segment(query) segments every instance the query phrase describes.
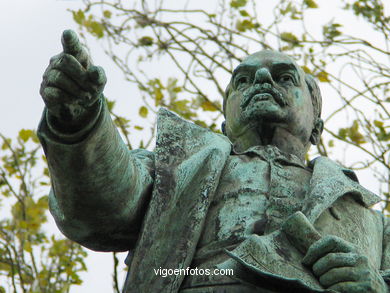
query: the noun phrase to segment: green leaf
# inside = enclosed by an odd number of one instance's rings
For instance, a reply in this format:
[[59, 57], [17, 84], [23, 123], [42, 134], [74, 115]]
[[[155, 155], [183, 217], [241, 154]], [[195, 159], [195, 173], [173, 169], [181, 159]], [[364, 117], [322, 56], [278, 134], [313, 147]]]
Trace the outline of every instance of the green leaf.
[[31, 242], [25, 242], [24, 249], [26, 252], [32, 252]]
[[[0, 262], [0, 271], [11, 272], [12, 270], [12, 268], [10, 264]], [[3, 292], [5, 292], [4, 290]]]
[[153, 38], [149, 36], [145, 36], [141, 37], [138, 41], [139, 45], [144, 46], [149, 46], [153, 45]]
[[383, 128], [384, 123], [383, 122], [378, 120], [374, 120], [374, 125], [379, 128]]
[[31, 137], [31, 138], [34, 143], [39, 143], [39, 140], [36, 132], [34, 130]]
[[12, 175], [16, 173], [16, 169], [12, 166], [8, 164], [7, 163], [4, 167], [9, 174], [10, 175]]
[[245, 17], [249, 17], [250, 16], [246, 10], [240, 10], [239, 12], [241, 16]]
[[85, 16], [83, 11], [81, 10], [77, 10], [79, 11], [72, 11], [74, 21], [80, 25], [82, 25], [85, 19]]
[[[348, 5], [345, 7], [348, 9], [352, 9], [355, 15], [360, 16], [361, 16], [370, 22], [375, 24], [379, 24], [383, 22], [388, 22], [389, 18], [385, 16], [385, 12], [386, 10], [384, 5], [382, 1], [372, 0], [371, 1], [367, 0], [359, 0], [354, 2], [352, 6]], [[386, 2], [388, 1], [383, 1]]]
[[230, 6], [234, 8], [237, 8], [245, 6], [247, 4], [247, 0], [233, 0], [230, 2]]
[[342, 33], [338, 28], [342, 27], [342, 25], [337, 23], [331, 23], [324, 26], [323, 27], [323, 34], [326, 39], [331, 42], [337, 37], [341, 35], [342, 35]]
[[144, 118], [146, 118], [148, 114], [148, 110], [145, 106], [141, 106], [139, 109], [139, 115]]
[[322, 71], [317, 74], [316, 75], [320, 82], [330, 82], [330, 80], [328, 76], [328, 73], [324, 71]]
[[301, 66], [301, 67], [306, 74], [312, 74], [312, 70], [310, 70], [307, 66], [303, 65], [305, 66]]
[[300, 44], [299, 43], [299, 41], [297, 37], [292, 33], [288, 32], [285, 32], [280, 35], [280, 36], [283, 41], [296, 45]]
[[345, 140], [347, 136], [347, 128], [340, 128], [338, 132], [338, 135], [340, 138]]
[[1, 149], [4, 150], [8, 149], [11, 144], [11, 140], [12, 139], [8, 138], [6, 139], [5, 139], [2, 145]]
[[206, 111], [213, 111], [211, 112], [217, 111], [217, 109], [213, 103], [207, 100], [203, 100], [205, 101], [200, 105], [203, 110]]
[[363, 135], [357, 130], [353, 132], [351, 132], [350, 137], [352, 141], [359, 145], [362, 144], [366, 143], [366, 142]]
[[91, 21], [89, 25], [90, 31], [92, 34], [99, 38], [102, 38], [104, 35], [104, 26], [99, 22], [95, 21]]
[[106, 99], [107, 106], [109, 111], [113, 111], [111, 110], [113, 109], [115, 105], [115, 101], [110, 101]]
[[306, 7], [311, 8], [315, 9], [313, 8], [318, 8], [318, 4], [313, 0], [304, 0], [304, 3], [308, 6]]
[[133, 129], [139, 130], [139, 131], [143, 130], [143, 127], [137, 125], [133, 127], [135, 128]]
[[188, 106], [189, 101], [187, 100], [179, 100], [181, 101], [177, 101], [173, 103], [172, 103], [177, 111], [184, 112], [189, 111]]
[[161, 89], [159, 88], [155, 88], [154, 90], [155, 102], [155, 106], [161, 105], [160, 104], [160, 103], [163, 98], [163, 94]]
[[177, 94], [180, 92], [182, 92], [182, 87], [178, 86], [177, 85], [178, 80], [175, 78], [169, 78], [168, 81], [168, 83], [166, 87], [167, 90], [170, 98], [171, 100], [175, 100], [177, 98]]
[[354, 120], [351, 127], [347, 128], [343, 128], [339, 129], [339, 133], [338, 133], [341, 138], [341, 139], [346, 140], [349, 138], [350, 140], [358, 145], [360, 145], [366, 143], [364, 136], [359, 130], [359, 124], [358, 120]]
[[208, 126], [204, 121], [200, 120], [195, 120], [194, 122], [195, 124], [205, 128], [209, 127]]
[[255, 23], [251, 22], [251, 21], [246, 19], [246, 20], [241, 21], [237, 21], [236, 24], [236, 29], [241, 32], [245, 32], [246, 30], [250, 30], [256, 27], [257, 27]]
[[283, 15], [287, 15], [285, 14], [292, 12], [293, 8], [292, 4], [293, 3], [289, 2], [286, 8], [283, 9], [283, 8], [280, 9], [280, 13]]
[[104, 10], [103, 15], [105, 18], [111, 18], [112, 14], [111, 11], [107, 10]]
[[26, 142], [29, 138], [31, 138], [33, 134], [33, 130], [23, 129], [19, 131], [19, 137], [24, 141], [22, 142]]

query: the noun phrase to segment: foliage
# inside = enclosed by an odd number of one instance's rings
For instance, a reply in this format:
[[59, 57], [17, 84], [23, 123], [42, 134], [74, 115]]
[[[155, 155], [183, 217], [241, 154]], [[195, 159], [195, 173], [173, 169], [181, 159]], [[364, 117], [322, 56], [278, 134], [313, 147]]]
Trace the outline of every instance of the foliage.
[[[79, 272], [86, 270], [84, 259], [87, 254], [80, 246], [67, 239], [51, 236], [44, 230], [44, 225], [47, 221], [48, 198], [47, 194], [49, 181], [47, 168], [43, 166], [45, 159], [41, 155], [37, 137], [33, 130], [21, 129], [15, 141], [0, 135], [1, 141], [0, 178], [0, 203], [3, 203], [2, 214], [0, 221], [0, 280], [8, 279], [9, 292], [45, 292], [49, 293], [58, 292], [69, 292], [71, 285], [80, 285], [82, 281], [79, 276]], [[6, 283], [1, 282], [0, 292], [6, 292]], [[10, 211], [8, 216], [6, 210]]]

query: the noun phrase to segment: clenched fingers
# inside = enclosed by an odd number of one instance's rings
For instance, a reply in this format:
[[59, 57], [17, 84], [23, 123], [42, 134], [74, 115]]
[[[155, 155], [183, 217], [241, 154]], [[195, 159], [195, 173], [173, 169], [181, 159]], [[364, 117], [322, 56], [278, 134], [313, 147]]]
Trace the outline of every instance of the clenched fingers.
[[84, 108], [79, 103], [75, 102], [73, 97], [72, 97], [62, 90], [57, 88], [50, 87], [46, 87], [41, 93], [42, 96], [51, 114], [60, 119], [64, 121], [72, 122], [84, 112]]
[[72, 103], [75, 99], [75, 98], [64, 91], [58, 88], [54, 87], [45, 87], [41, 88], [40, 93], [46, 105], [49, 109], [51, 111], [53, 111], [59, 107], [63, 104], [65, 104]]
[[341, 267], [338, 268], [335, 268], [330, 270], [319, 278], [320, 284], [326, 288], [327, 288], [338, 283], [349, 282], [358, 282], [364, 278], [364, 276], [368, 275], [369, 271], [363, 268]]
[[328, 271], [334, 268], [341, 267], [352, 267], [360, 264], [364, 262], [364, 257], [355, 253], [329, 253], [323, 257], [318, 260], [312, 267], [313, 273], [318, 277], [322, 275]]
[[74, 81], [80, 88], [80, 89], [93, 95], [101, 93], [103, 89], [106, 82], [106, 76], [104, 71], [102, 67], [98, 66], [90, 66], [88, 70], [85, 70], [81, 65], [72, 55], [66, 54], [61, 54], [52, 58], [50, 64], [48, 68], [45, 72], [43, 77], [45, 81], [49, 76], [53, 70], [60, 71], [65, 76]]
[[330, 289], [340, 293], [377, 293], [375, 292], [383, 293], [387, 291], [379, 291], [375, 290], [378, 288], [372, 288], [370, 282], [362, 282], [358, 283], [354, 282], [342, 282], [344, 283], [339, 283], [332, 286], [327, 289]]
[[310, 267], [321, 258], [330, 253], [346, 253], [355, 252], [356, 248], [351, 244], [344, 240], [338, 237], [334, 236], [325, 236], [310, 246], [305, 256], [302, 261], [303, 264]]
[[88, 71], [88, 75], [89, 79], [96, 88], [97, 92], [98, 91], [107, 83], [105, 82], [107, 81], [105, 73], [102, 67], [98, 66], [91, 66]]
[[76, 83], [70, 78], [62, 72], [56, 69], [49, 70], [44, 76], [44, 80], [42, 84], [43, 87], [51, 87], [58, 88], [62, 90], [72, 96], [80, 98], [83, 101], [87, 102], [91, 100], [91, 94], [85, 91]]
[[[74, 56], [67, 54], [61, 54], [57, 59], [53, 60], [49, 66], [49, 71], [44, 73], [47, 74], [51, 69], [55, 69], [63, 73], [70, 78], [80, 87], [85, 91], [94, 92], [95, 88], [91, 84], [89, 80], [87, 70], [83, 68], [81, 64], [77, 60]], [[44, 77], [45, 79], [45, 74]]]

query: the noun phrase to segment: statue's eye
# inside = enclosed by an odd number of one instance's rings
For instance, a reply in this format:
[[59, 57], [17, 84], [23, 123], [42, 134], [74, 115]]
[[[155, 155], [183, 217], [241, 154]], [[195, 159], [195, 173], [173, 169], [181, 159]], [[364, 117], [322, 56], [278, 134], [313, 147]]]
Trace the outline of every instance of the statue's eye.
[[237, 88], [242, 85], [244, 85], [248, 83], [249, 83], [249, 77], [244, 75], [240, 76], [239, 75], [236, 79], [235, 86], [236, 84], [236, 88]]
[[278, 81], [279, 79], [279, 82], [285, 83], [290, 82], [294, 82], [294, 78], [289, 74], [283, 74], [279, 77]]

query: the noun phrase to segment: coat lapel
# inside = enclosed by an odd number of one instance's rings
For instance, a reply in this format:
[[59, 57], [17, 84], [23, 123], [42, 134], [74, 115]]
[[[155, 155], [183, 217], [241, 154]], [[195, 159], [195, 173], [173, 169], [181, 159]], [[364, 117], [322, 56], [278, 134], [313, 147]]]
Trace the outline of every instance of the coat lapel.
[[306, 198], [302, 211], [312, 224], [326, 209], [332, 206], [335, 201], [342, 196], [349, 194], [355, 198], [359, 202], [367, 208], [380, 201], [380, 197], [371, 192], [363, 187], [357, 182], [357, 178], [355, 174], [352, 170], [344, 168], [326, 157], [318, 157], [309, 164], [313, 169], [313, 174], [310, 183], [311, 187], [311, 191]]
[[155, 171], [155, 182], [152, 196], [137, 245], [132, 260], [124, 291], [125, 293], [136, 292], [177, 292], [184, 278], [184, 274], [163, 277], [154, 273], [159, 269], [183, 269], [190, 266], [209, 206], [219, 181], [219, 177], [231, 150], [231, 145], [227, 138], [195, 125], [184, 120], [162, 108], [158, 114]]

